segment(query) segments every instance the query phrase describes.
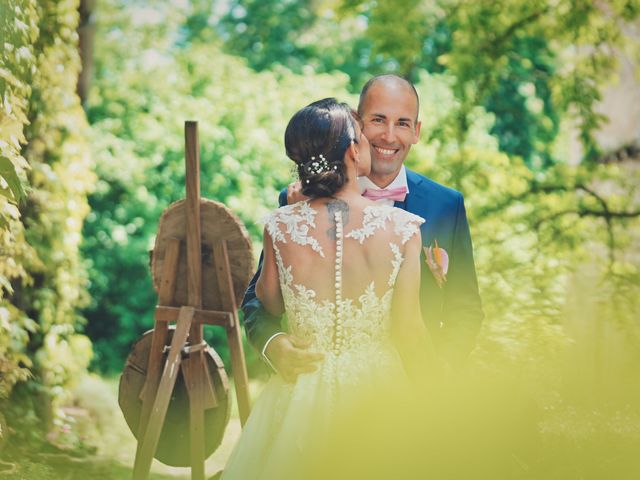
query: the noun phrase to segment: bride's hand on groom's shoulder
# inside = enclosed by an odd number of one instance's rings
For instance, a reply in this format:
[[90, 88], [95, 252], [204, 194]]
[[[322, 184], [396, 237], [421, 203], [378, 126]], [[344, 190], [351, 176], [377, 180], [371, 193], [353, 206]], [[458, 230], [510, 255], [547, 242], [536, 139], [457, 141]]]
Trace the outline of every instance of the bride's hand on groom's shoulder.
[[295, 181], [297, 182], [290, 183], [287, 188], [287, 205], [291, 205], [300, 201], [308, 199], [308, 197], [303, 194], [301, 185], [300, 181]]
[[269, 344], [265, 352], [265, 354], [273, 366], [286, 382], [290, 383], [295, 382], [299, 374], [314, 372], [317, 368], [317, 362], [321, 361], [325, 356], [321, 353], [308, 350], [310, 346], [310, 342], [290, 334], [283, 334], [273, 339]]

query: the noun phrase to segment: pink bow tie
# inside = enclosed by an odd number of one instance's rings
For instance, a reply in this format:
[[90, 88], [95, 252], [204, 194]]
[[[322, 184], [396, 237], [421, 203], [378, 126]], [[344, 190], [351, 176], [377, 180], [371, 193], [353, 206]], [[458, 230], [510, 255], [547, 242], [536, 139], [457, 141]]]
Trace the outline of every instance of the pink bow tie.
[[408, 190], [406, 186], [396, 187], [398, 188], [384, 189], [366, 189], [363, 193], [364, 197], [375, 201], [382, 199], [389, 199], [400, 202], [404, 201]]

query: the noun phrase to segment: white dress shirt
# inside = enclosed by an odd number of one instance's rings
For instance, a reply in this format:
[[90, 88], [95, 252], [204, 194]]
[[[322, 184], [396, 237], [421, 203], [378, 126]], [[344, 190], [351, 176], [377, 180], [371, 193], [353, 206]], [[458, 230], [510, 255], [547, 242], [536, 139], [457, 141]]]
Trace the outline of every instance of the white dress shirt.
[[[407, 188], [407, 195], [409, 192], [407, 180], [406, 169], [403, 164], [395, 179], [384, 189], [391, 189], [401, 187]], [[378, 190], [382, 189], [366, 177], [358, 177], [357, 181], [360, 187], [361, 195], [367, 189]], [[395, 202], [391, 199], [380, 199], [376, 201], [379, 205], [393, 206]]]

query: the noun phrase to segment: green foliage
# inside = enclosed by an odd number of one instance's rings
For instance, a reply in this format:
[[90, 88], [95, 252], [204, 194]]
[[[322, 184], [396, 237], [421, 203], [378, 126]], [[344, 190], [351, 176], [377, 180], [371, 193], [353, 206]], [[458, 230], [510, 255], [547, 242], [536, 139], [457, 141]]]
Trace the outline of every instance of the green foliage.
[[[28, 281], [27, 266], [35, 260], [35, 251], [24, 241], [24, 228], [17, 205], [24, 193], [25, 175], [29, 165], [21, 154], [21, 142], [25, 143], [24, 128], [27, 123], [28, 99], [31, 92], [31, 72], [34, 61], [33, 43], [38, 34], [35, 1], [9, 2], [2, 5], [0, 32], [0, 39], [3, 45], [3, 54], [0, 58], [0, 145], [0, 400], [8, 397], [14, 384], [28, 378], [31, 361], [25, 351], [29, 331], [35, 331], [35, 323], [4, 297], [13, 293], [12, 280]], [[17, 12], [15, 16], [8, 13], [13, 10]]]
[[8, 1], [0, 6], [0, 40], [3, 46], [3, 53], [0, 59], [0, 400], [7, 398], [16, 382], [27, 380], [32, 362], [25, 350], [30, 333], [36, 330], [35, 322], [13, 305], [5, 296], [13, 294], [12, 281], [20, 280], [29, 282], [28, 267], [37, 261], [35, 251], [25, 240], [24, 226], [17, 203], [24, 195], [28, 165], [21, 153], [21, 143], [25, 143], [24, 128], [28, 123], [28, 101], [31, 91], [32, 69], [35, 63], [33, 43], [38, 35], [36, 5], [34, 1]]
[[[373, 56], [371, 41], [364, 36], [368, 21], [366, 15], [344, 15], [334, 7], [336, 2], [315, 2], [304, 0], [283, 2], [275, 0], [264, 1], [248, 0], [231, 0], [226, 13], [219, 19], [209, 16], [208, 36], [199, 31], [201, 37], [206, 39], [218, 33], [225, 51], [245, 58], [251, 68], [259, 71], [284, 67], [295, 73], [308, 76], [314, 73], [328, 73], [339, 71], [347, 74], [350, 80], [349, 91], [357, 93], [372, 71], [379, 71], [388, 59], [383, 56]], [[204, 12], [211, 11], [211, 2], [204, 0], [200, 3], [209, 7], [201, 7]], [[191, 27], [188, 21], [184, 28], [188, 31]]]
[[[408, 161], [416, 169], [445, 184], [454, 186], [464, 193], [473, 236], [478, 274], [486, 316], [476, 356], [481, 361], [490, 361], [496, 364], [520, 365], [531, 372], [549, 371], [540, 367], [560, 364], [561, 356], [571, 341], [565, 322], [577, 311], [569, 306], [575, 301], [590, 306], [596, 318], [606, 318], [629, 339], [628, 347], [636, 359], [640, 354], [640, 325], [636, 324], [640, 306], [639, 266], [633, 252], [639, 243], [640, 206], [637, 201], [640, 182], [637, 169], [617, 165], [577, 166], [557, 165], [537, 173], [528, 168], [520, 157], [500, 153], [497, 139], [490, 134], [495, 118], [478, 106], [470, 114], [470, 127], [463, 136], [465, 143], [459, 144], [456, 133], [460, 111], [464, 107], [455, 96], [455, 80], [449, 74], [433, 75], [423, 74], [418, 85], [424, 111], [434, 112], [423, 121], [422, 141], [415, 146]], [[585, 264], [595, 271], [593, 281], [598, 286], [590, 297], [571, 289], [584, 273]], [[616, 365], [611, 377], [628, 371], [629, 365]]]
[[[633, 198], [635, 176], [615, 165], [567, 167], [564, 162], [566, 134], [561, 128], [575, 110], [583, 120], [599, 116], [592, 107], [615, 63], [597, 59], [600, 52], [568, 48], [593, 42], [588, 25], [606, 26], [601, 42], [626, 48], [617, 23], [587, 3], [574, 13], [562, 1], [559, 6], [565, 26], [543, 2], [511, 2], [506, 6], [461, 2], [411, 3], [400, 9], [387, 2], [289, 2], [275, 10], [251, 1], [232, 1], [226, 14], [204, 0], [185, 7], [114, 3], [106, 4], [97, 61], [97, 80], [89, 104], [100, 185], [91, 199], [93, 210], [85, 226], [86, 256], [92, 260], [89, 332], [96, 341], [99, 367], [117, 371], [131, 343], [150, 322], [156, 294], [151, 290], [147, 263], [158, 216], [168, 203], [183, 196], [183, 156], [182, 121], [191, 117], [201, 121], [203, 195], [226, 202], [245, 221], [257, 243], [261, 232], [255, 221], [274, 204], [277, 192], [291, 177], [281, 148], [281, 135], [289, 115], [302, 104], [330, 94], [349, 99], [347, 92], [369, 72], [399, 70], [416, 80], [421, 95], [424, 124], [421, 143], [415, 147], [409, 162], [414, 168], [465, 193], [473, 229], [480, 281], [487, 315], [480, 351], [498, 351], [498, 357], [531, 365], [533, 358], [556, 357], [569, 341], [562, 327], [570, 284], [584, 262], [596, 264], [601, 282], [611, 287], [598, 292], [598, 309], [636, 312], [637, 269], [627, 254], [637, 240], [627, 232], [637, 221], [636, 206], [623, 204], [621, 198]], [[593, 87], [565, 101], [577, 74]], [[351, 83], [341, 74], [323, 75], [312, 73], [334, 69], [350, 73]], [[630, 312], [614, 317], [634, 331]], [[590, 72], [581, 67], [586, 56], [597, 62]], [[222, 51], [243, 54], [246, 63]], [[417, 22], [415, 29], [406, 29], [406, 19]], [[588, 150], [590, 133], [581, 136]], [[624, 18], [636, 16], [632, 8]]]
[[[628, 21], [638, 17], [640, 9], [637, 0], [623, 1], [613, 0], [602, 3], [565, 0], [552, 3], [545, 0], [530, 1], [512, 0], [504, 2], [465, 2], [456, 0], [440, 2], [431, 7], [397, 8], [380, 8], [381, 2], [370, 8], [370, 27], [366, 32], [376, 47], [375, 52], [397, 60], [397, 70], [414, 79], [421, 68], [432, 66], [434, 52], [438, 55], [436, 61], [453, 75], [456, 96], [463, 104], [459, 119], [461, 131], [466, 131], [469, 113], [478, 105], [487, 107], [496, 114], [504, 115], [514, 109], [519, 115], [504, 120], [519, 128], [506, 128], [498, 120], [495, 133], [501, 134], [501, 145], [506, 153], [523, 155], [535, 167], [544, 166], [552, 160], [543, 146], [553, 139], [557, 130], [558, 116], [573, 116], [579, 125], [582, 140], [590, 160], [594, 160], [598, 150], [592, 135], [604, 120], [594, 107], [601, 98], [602, 87], [610, 78], [616, 66], [616, 59], [611, 50], [628, 48], [631, 44], [626, 40], [621, 19]], [[383, 25], [387, 36], [399, 36], [408, 17], [415, 21], [417, 16], [423, 24], [428, 25], [436, 38], [445, 32], [452, 37], [450, 41], [429, 41], [429, 34], [424, 35], [426, 43], [422, 45], [407, 40], [399, 44], [380, 39], [380, 32], [372, 26]], [[347, 1], [349, 8], [368, 8], [369, 2]], [[517, 143], [532, 145], [527, 149], [517, 148]], [[514, 145], [511, 139], [514, 135], [521, 139]], [[434, 44], [446, 47], [434, 50], [430, 46]], [[520, 106], [526, 101], [526, 111]]]
[[[407, 2], [349, 0], [320, 2], [232, 0], [226, 12], [213, 1], [165, 2], [110, 0], [101, 1], [94, 84], [88, 103], [89, 127], [75, 91], [80, 64], [77, 49], [78, 0], [4, 0], [0, 5], [0, 274], [0, 407], [19, 439], [33, 446], [43, 441], [45, 429], [59, 432], [70, 423], [60, 408], [93, 356], [90, 341], [78, 332], [84, 323], [78, 309], [84, 308], [96, 352], [95, 365], [105, 371], [119, 371], [132, 342], [151, 325], [156, 296], [151, 286], [147, 259], [162, 210], [184, 196], [184, 120], [199, 120], [203, 196], [226, 203], [245, 222], [258, 248], [261, 235], [260, 218], [276, 205], [277, 192], [293, 177], [282, 147], [282, 133], [291, 113], [312, 100], [332, 95], [355, 103], [354, 95], [369, 75], [387, 71], [401, 72], [416, 82], [422, 101], [423, 132], [408, 161], [411, 167], [464, 192], [473, 234], [481, 291], [487, 316], [475, 354], [476, 364], [493, 368], [507, 363], [534, 380], [535, 394], [550, 397], [574, 381], [572, 393], [582, 402], [595, 390], [617, 393], [619, 402], [639, 399], [632, 368], [640, 358], [640, 298], [638, 170], [627, 165], [598, 163], [593, 133], [604, 120], [595, 107], [617, 64], [610, 49], [633, 50], [621, 23], [639, 18], [638, 0], [581, 1]], [[566, 166], [566, 124], [577, 123], [586, 156], [579, 166]], [[616, 332], [620, 355], [602, 367], [578, 369], [594, 356], [601, 366], [605, 332]], [[546, 422], [565, 440], [578, 427], [550, 415]], [[54, 478], [53, 469], [27, 461], [23, 474]], [[211, 329], [208, 340], [228, 359], [222, 332]], [[72, 447], [83, 442], [77, 434], [64, 440]], [[257, 357], [247, 348], [254, 372]]]
[[280, 64], [298, 72], [311, 55], [309, 50], [314, 48], [300, 41], [299, 34], [311, 28], [318, 16], [311, 1], [284, 2], [277, 0], [240, 0], [232, 4], [222, 23], [225, 38], [230, 52], [244, 56], [253, 68], [260, 70]]
[[599, 153], [592, 134], [605, 120], [593, 107], [601, 98], [602, 86], [609, 80], [617, 65], [613, 50], [628, 49], [631, 44], [625, 41], [623, 21], [637, 19], [640, 8], [637, 0], [612, 0], [602, 3], [563, 0], [552, 4], [545, 0], [526, 2], [515, 0], [494, 3], [454, 1], [427, 2], [409, 1], [401, 5], [391, 0], [348, 0], [329, 2], [292, 1], [271, 3], [237, 0], [230, 3], [229, 11], [218, 27], [226, 49], [247, 58], [251, 66], [259, 70], [281, 65], [300, 72], [304, 67], [317, 72], [341, 71], [350, 75], [352, 91], [357, 91], [370, 75], [392, 71], [416, 81], [424, 68], [433, 74], [448, 70], [455, 80], [456, 97], [464, 104], [459, 117], [459, 132], [467, 131], [470, 111], [479, 104], [497, 115], [492, 132], [499, 137], [501, 150], [511, 155], [519, 155], [534, 169], [544, 168], [558, 161], [548, 149], [559, 132], [559, 121], [562, 116], [575, 118], [589, 160], [594, 160]]
[[[10, 2], [2, 18], [6, 52], [1, 70], [3, 83], [2, 156], [10, 160], [21, 183], [28, 186], [18, 209], [14, 203], [21, 197], [14, 190], [13, 197], [0, 196], [1, 215], [8, 220], [8, 229], [2, 232], [2, 260], [0, 270], [3, 298], [0, 307], [0, 393], [12, 415], [7, 418], [19, 437], [42, 440], [44, 432], [52, 428], [60, 407], [68, 398], [68, 387], [85, 371], [91, 357], [91, 343], [77, 332], [83, 322], [77, 311], [86, 301], [84, 269], [79, 254], [82, 223], [88, 211], [86, 196], [94, 181], [87, 142], [87, 123], [76, 92], [76, 85], [80, 64], [77, 47], [78, 1]], [[29, 375], [31, 380], [11, 391], [15, 383], [26, 380]], [[2, 175], [10, 186], [16, 180], [6, 176]]]
[[551, 89], [548, 79], [554, 74], [555, 66], [552, 55], [545, 39], [540, 37], [516, 37], [514, 41], [513, 49], [516, 53], [509, 56], [505, 70], [500, 74], [494, 91], [489, 94], [485, 102], [486, 109], [495, 114], [495, 123], [491, 131], [499, 140], [500, 150], [512, 156], [516, 155], [524, 159], [531, 168], [538, 169], [548, 168], [556, 161], [550, 148], [559, 132], [559, 119], [558, 110], [551, 97]]
[[[0, 7], [0, 40], [3, 46], [3, 54], [0, 60], [0, 91], [1, 95], [0, 140], [0, 197], [2, 201], [1, 208], [9, 201], [14, 204], [24, 196], [24, 178], [20, 179], [27, 167], [25, 160], [20, 154], [20, 144], [25, 142], [23, 128], [28, 123], [26, 98], [31, 94], [29, 82], [33, 60], [33, 51], [32, 44], [39, 31], [34, 21], [35, 13], [35, 3], [26, 1], [10, 1]], [[11, 218], [16, 219], [16, 214], [12, 209], [0, 208], [0, 225], [6, 229]]]
[[[199, 121], [202, 196], [225, 203], [243, 220], [257, 243], [261, 236], [260, 218], [277, 205], [278, 192], [288, 182], [292, 165], [285, 155], [281, 139], [288, 118], [310, 99], [344, 93], [347, 78], [343, 75], [298, 76], [284, 69], [256, 73], [240, 59], [221, 52], [218, 45], [200, 43], [182, 44], [178, 34], [186, 15], [168, 4], [159, 9], [113, 1], [104, 4], [96, 55], [96, 80], [88, 102], [88, 111], [93, 133], [92, 142], [99, 183], [90, 198], [92, 211], [85, 224], [83, 252], [90, 261], [90, 291], [93, 304], [85, 311], [89, 321], [87, 332], [95, 342], [96, 366], [107, 371], [120, 371], [130, 346], [143, 331], [153, 326], [152, 316], [157, 297], [151, 286], [148, 262], [160, 214], [172, 202], [184, 197], [184, 120]], [[208, 328], [211, 332], [210, 340], [226, 359], [226, 340], [222, 331]]]

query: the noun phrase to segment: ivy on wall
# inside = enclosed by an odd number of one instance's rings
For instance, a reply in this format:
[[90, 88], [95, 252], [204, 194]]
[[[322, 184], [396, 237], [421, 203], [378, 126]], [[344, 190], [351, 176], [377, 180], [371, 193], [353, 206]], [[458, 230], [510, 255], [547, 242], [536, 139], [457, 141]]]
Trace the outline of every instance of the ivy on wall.
[[12, 414], [7, 416], [9, 423], [29, 423], [32, 428], [15, 430], [38, 438], [55, 423], [56, 409], [66, 398], [69, 386], [86, 368], [91, 357], [91, 344], [86, 337], [77, 333], [83, 321], [76, 311], [87, 302], [85, 270], [79, 252], [82, 223], [88, 212], [87, 195], [95, 182], [86, 138], [88, 125], [76, 91], [80, 62], [77, 46], [78, 0], [51, 1], [10, 0], [3, 3], [0, 28], [4, 50], [0, 66], [0, 123], [1, 173], [0, 196], [0, 257], [0, 400]]
[[29, 121], [27, 117], [31, 92], [31, 82], [35, 65], [34, 44], [38, 37], [36, 2], [27, 0], [10, 0], [0, 6], [0, 40], [4, 50], [0, 59], [0, 297], [0, 399], [6, 399], [15, 383], [26, 380], [32, 363], [25, 350], [30, 332], [36, 332], [36, 323], [12, 304], [10, 298], [14, 293], [12, 281], [28, 286], [30, 281], [27, 270], [36, 263], [37, 256], [34, 249], [25, 240], [24, 226], [17, 203], [24, 197], [26, 184], [26, 173], [29, 167], [27, 160], [21, 155], [22, 146], [26, 141], [24, 130]]

